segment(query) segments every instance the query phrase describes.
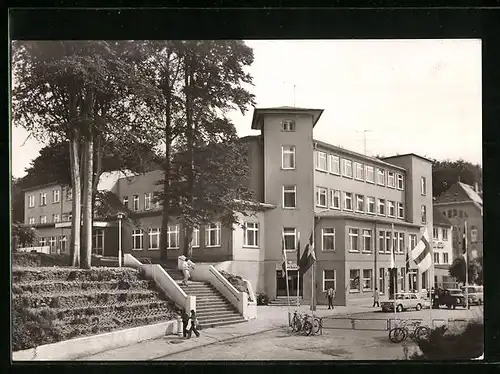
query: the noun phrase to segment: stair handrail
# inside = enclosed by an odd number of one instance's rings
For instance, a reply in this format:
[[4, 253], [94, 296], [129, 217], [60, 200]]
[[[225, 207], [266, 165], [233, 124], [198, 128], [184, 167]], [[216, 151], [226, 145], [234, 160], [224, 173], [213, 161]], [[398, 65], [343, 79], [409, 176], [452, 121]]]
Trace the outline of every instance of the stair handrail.
[[143, 264], [133, 256], [129, 254], [125, 254], [125, 266], [138, 268], [143, 270], [148, 278], [154, 280], [158, 287], [178, 305], [187, 310], [196, 310], [196, 297], [192, 295], [188, 295], [160, 264]]
[[229, 290], [235, 297], [239, 302], [240, 300], [240, 293], [223, 275], [212, 265], [209, 266], [209, 271]]

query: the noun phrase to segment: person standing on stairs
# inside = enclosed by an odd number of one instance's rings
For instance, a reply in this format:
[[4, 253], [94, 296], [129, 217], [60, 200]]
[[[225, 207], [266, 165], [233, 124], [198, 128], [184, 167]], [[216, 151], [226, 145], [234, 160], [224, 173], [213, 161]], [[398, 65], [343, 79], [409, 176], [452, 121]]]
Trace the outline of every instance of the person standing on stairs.
[[184, 277], [182, 283], [184, 286], [188, 286], [188, 281], [190, 277], [190, 273], [189, 270], [193, 268], [194, 268], [194, 263], [188, 259], [184, 256], [182, 256], [182, 260], [181, 269]]

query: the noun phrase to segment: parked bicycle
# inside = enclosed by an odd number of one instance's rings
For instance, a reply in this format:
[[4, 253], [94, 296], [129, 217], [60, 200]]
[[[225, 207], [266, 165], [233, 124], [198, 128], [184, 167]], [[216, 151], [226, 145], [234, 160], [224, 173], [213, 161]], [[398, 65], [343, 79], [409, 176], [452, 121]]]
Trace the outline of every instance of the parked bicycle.
[[294, 332], [303, 332], [306, 336], [311, 335], [311, 333], [317, 333], [322, 330], [322, 318], [311, 316], [307, 314], [302, 315], [296, 311], [295, 311], [291, 322], [291, 326]]
[[389, 331], [389, 338], [392, 342], [396, 343], [400, 343], [401, 341], [406, 340], [408, 336], [413, 340], [416, 341], [427, 338], [430, 334], [430, 329], [425, 326], [421, 326], [421, 321], [417, 321], [411, 322], [403, 321], [401, 324], [394, 328]]

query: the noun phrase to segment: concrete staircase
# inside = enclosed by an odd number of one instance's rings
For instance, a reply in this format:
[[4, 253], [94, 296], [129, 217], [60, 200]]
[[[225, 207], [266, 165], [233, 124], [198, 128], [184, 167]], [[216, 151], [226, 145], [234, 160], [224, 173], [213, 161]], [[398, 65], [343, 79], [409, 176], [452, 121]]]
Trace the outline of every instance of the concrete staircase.
[[209, 283], [204, 282], [188, 281], [188, 287], [182, 285], [183, 276], [181, 271], [177, 269], [165, 269], [170, 276], [176, 281], [186, 294], [196, 296], [196, 307], [197, 315], [200, 325], [204, 328], [226, 325], [245, 322], [245, 320], [234, 306], [228, 302], [224, 296]]
[[[296, 306], [297, 302], [297, 300], [296, 296], [294, 297], [290, 296], [290, 304], [288, 304], [288, 299], [286, 296], [284, 297], [279, 296], [275, 299], [270, 301], [269, 304], [271, 306], [286, 306], [290, 305], [292, 307]], [[302, 304], [303, 302], [302, 297], [299, 297], [299, 303]]]

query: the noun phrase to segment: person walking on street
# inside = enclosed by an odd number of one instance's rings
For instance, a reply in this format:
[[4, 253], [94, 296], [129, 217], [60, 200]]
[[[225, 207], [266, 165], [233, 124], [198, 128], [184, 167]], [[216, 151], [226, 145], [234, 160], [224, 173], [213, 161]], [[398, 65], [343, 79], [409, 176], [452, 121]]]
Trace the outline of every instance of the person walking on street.
[[186, 311], [187, 310], [183, 309], [181, 315], [182, 322], [183, 326], [183, 337], [186, 338], [187, 336], [188, 331], [187, 327], [189, 322], [189, 316]]
[[197, 320], [196, 314], [194, 310], [191, 310], [191, 315], [189, 320], [190, 324], [188, 332], [188, 339], [191, 338], [192, 332], [194, 332], [197, 338], [198, 337], [200, 336], [200, 334], [197, 330], [198, 322], [198, 318]]
[[333, 302], [333, 300], [335, 296], [335, 290], [330, 286], [327, 291], [328, 305], [328, 309], [334, 309]]
[[379, 293], [377, 288], [375, 288], [374, 295], [374, 300], [372, 308], [373, 307], [380, 307], [379, 298]]

